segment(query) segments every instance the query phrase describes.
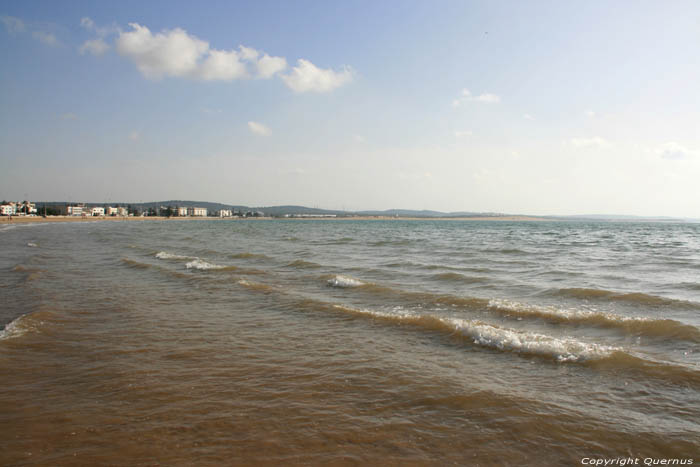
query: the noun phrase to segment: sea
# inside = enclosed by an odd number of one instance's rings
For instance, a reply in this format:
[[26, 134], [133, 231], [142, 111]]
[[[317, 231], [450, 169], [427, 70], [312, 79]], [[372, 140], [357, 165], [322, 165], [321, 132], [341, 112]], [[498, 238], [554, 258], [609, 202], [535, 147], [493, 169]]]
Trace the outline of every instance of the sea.
[[604, 465], [689, 465], [700, 463], [700, 223], [535, 222], [435, 220], [289, 220], [209, 220], [117, 221], [0, 225], [0, 466], [52, 465]]

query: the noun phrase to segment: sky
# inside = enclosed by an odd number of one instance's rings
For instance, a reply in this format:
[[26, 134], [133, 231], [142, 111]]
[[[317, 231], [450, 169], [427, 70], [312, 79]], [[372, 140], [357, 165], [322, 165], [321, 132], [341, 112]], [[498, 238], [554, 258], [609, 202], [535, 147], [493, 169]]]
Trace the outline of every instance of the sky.
[[11, 1], [1, 0], [0, 9], [0, 198], [110, 203], [184, 199], [253, 206], [294, 205], [351, 210], [402, 208], [543, 215], [594, 214], [700, 217], [700, 1], [674, 1], [293, 1]]

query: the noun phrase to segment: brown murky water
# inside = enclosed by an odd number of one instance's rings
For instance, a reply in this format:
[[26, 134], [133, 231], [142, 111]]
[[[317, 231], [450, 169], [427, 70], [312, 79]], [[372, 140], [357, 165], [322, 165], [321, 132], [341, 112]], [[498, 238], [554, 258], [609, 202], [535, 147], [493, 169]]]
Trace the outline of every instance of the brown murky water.
[[5, 249], [0, 255], [0, 281], [2, 288], [0, 360], [0, 465], [267, 465], [290, 464], [475, 465], [580, 464], [581, 458], [700, 459], [700, 225], [641, 224], [298, 221], [165, 222], [12, 226], [0, 231]]

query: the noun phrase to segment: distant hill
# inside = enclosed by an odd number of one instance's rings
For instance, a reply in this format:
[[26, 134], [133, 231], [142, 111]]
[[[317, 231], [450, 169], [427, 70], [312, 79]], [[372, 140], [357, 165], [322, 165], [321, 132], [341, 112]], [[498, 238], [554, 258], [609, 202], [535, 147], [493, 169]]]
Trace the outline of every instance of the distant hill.
[[[335, 215], [341, 217], [366, 216], [389, 217], [441, 218], [472, 217], [500, 217], [514, 215], [501, 213], [464, 211], [454, 212], [445, 212], [429, 210], [420, 210], [398, 209], [354, 211], [332, 210], [293, 205], [271, 206], [250, 206], [218, 203], [214, 202], [183, 200], [165, 200], [140, 203], [126, 203], [122, 202], [102, 203], [85, 202], [86, 206], [129, 206], [142, 212], [152, 208], [157, 209], [164, 207], [205, 207], [211, 214], [225, 208], [239, 212], [262, 211], [266, 216], [279, 217], [298, 215]], [[550, 216], [532, 216], [557, 221], [630, 222], [700, 222], [700, 219], [667, 217], [663, 216], [650, 217], [627, 215], [609, 215], [590, 214], [586, 215]], [[61, 201], [37, 201], [37, 207], [45, 206], [59, 208], [78, 203]]]

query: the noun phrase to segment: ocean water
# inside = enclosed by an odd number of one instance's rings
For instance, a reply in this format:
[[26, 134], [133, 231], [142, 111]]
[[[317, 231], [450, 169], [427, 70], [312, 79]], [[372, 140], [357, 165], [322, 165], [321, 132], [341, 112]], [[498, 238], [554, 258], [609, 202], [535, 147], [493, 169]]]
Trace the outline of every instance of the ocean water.
[[700, 459], [700, 225], [639, 223], [298, 220], [89, 222], [0, 226], [0, 285], [0, 465], [262, 465], [301, 464], [440, 465], [580, 465], [581, 458]]

